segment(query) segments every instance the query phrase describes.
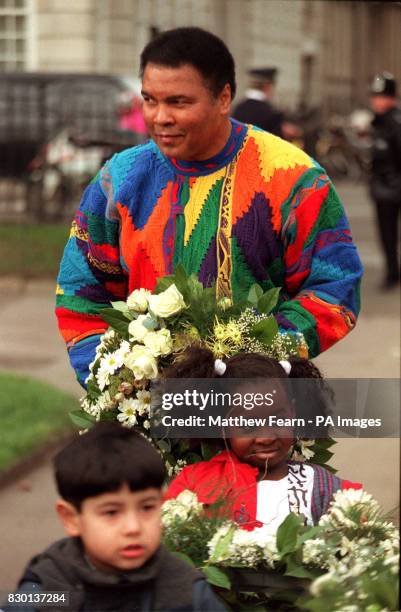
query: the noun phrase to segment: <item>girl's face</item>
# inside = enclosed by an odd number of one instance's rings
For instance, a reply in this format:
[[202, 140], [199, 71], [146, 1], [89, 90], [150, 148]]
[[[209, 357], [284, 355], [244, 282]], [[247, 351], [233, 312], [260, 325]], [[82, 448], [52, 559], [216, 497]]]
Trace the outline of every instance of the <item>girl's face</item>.
[[[261, 418], [270, 419], [271, 424], [263, 427], [248, 428], [244, 429], [244, 436], [236, 429], [237, 436], [230, 439], [231, 449], [240, 460], [258, 468], [262, 479], [277, 480], [284, 477], [288, 472], [287, 460], [289, 451], [294, 441], [294, 429], [291, 421], [295, 416], [294, 409], [282, 388], [276, 387], [274, 406], [268, 407], [266, 406], [255, 408], [246, 414], [246, 418]], [[282, 426], [278, 420], [282, 419]], [[240, 413], [244, 415], [244, 410]]]

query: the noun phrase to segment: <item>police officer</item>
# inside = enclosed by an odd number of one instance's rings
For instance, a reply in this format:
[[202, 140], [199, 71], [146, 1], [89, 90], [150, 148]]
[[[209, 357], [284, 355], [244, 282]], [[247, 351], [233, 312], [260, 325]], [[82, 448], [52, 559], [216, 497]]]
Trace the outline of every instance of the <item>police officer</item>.
[[283, 113], [273, 106], [271, 101], [273, 96], [276, 82], [276, 78], [278, 70], [274, 66], [268, 68], [250, 69], [248, 73], [251, 77], [251, 87], [245, 91], [245, 99], [240, 102], [235, 109], [233, 116], [240, 121], [254, 125], [266, 131], [281, 137], [283, 136], [283, 127], [284, 117]]
[[384, 72], [375, 76], [371, 85], [370, 94], [370, 101], [371, 107], [375, 114], [372, 124], [373, 136], [372, 159], [372, 171], [370, 188], [372, 197], [376, 206], [378, 228], [386, 264], [386, 274], [382, 285], [384, 289], [392, 288], [398, 284], [400, 276], [400, 265], [398, 247], [398, 224], [401, 207], [401, 110], [398, 106], [397, 95], [397, 85], [393, 75], [388, 72]]

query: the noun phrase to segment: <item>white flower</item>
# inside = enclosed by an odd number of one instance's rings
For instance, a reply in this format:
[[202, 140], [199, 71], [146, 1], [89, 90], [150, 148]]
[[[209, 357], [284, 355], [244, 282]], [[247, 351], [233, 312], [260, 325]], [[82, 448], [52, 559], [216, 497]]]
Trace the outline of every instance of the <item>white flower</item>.
[[178, 519], [183, 522], [188, 520], [191, 516], [198, 515], [203, 511], [203, 505], [199, 503], [196, 494], [189, 490], [183, 490], [175, 499], [167, 500], [162, 507], [162, 517], [163, 523], [167, 528]]
[[147, 347], [139, 345], [135, 345], [124, 361], [126, 366], [133, 371], [134, 375], [137, 380], [148, 379], [152, 379], [156, 378], [158, 374], [157, 363], [151, 352]]
[[100, 390], [103, 391], [110, 381], [110, 372], [106, 369], [99, 368], [99, 369], [96, 374], [96, 379]]
[[177, 496], [176, 500], [182, 504], [189, 509], [200, 511], [204, 506], [200, 503], [199, 503], [197, 495], [192, 491], [185, 489]]
[[150, 332], [144, 337], [143, 341], [145, 346], [147, 346], [155, 357], [162, 355], [167, 355], [171, 353], [173, 348], [173, 344], [170, 332], [168, 329], [162, 329], [158, 331]]
[[97, 418], [99, 417], [100, 413], [100, 408], [97, 403], [95, 404], [90, 403], [90, 401], [85, 397], [84, 397], [80, 399], [80, 404], [83, 410], [89, 414]]
[[303, 546], [302, 551], [302, 560], [306, 565], [310, 565], [319, 567], [324, 568], [329, 568], [329, 560], [333, 560], [333, 555], [326, 542], [323, 538], [315, 538], [306, 541]]
[[129, 296], [127, 300], [127, 305], [129, 309], [134, 311], [143, 313], [147, 311], [148, 307], [148, 300], [151, 294], [151, 292], [147, 290], [142, 288], [143, 289], [137, 289], [132, 292]]
[[113, 340], [116, 336], [116, 333], [114, 329], [110, 328], [105, 332], [105, 333], [103, 336], [103, 341], [109, 340]]
[[104, 371], [109, 373], [110, 375], [114, 374], [116, 370], [123, 366], [123, 354], [117, 351], [110, 353], [106, 353], [103, 357], [100, 363], [100, 369]]
[[137, 422], [136, 413], [136, 409], [135, 400], [131, 399], [124, 399], [122, 403], [118, 407], [120, 413], [117, 417], [118, 421], [129, 427], [134, 426]]
[[310, 591], [312, 595], [316, 596], [320, 596], [324, 592], [325, 588], [330, 585], [335, 578], [335, 571], [329, 571], [321, 576], [314, 580], [310, 587]]
[[142, 416], [145, 414], [149, 414], [151, 399], [151, 392], [144, 390], [139, 390], [136, 394], [136, 399], [137, 411], [140, 416]]
[[131, 339], [142, 343], [147, 334], [155, 328], [156, 324], [154, 320], [151, 316], [142, 314], [138, 316], [135, 320], [130, 323], [128, 327], [128, 331]]
[[312, 447], [315, 443], [315, 440], [305, 440], [301, 439], [300, 442], [300, 450], [306, 461], [309, 461], [315, 454], [315, 452], [310, 448], [308, 447]]
[[178, 290], [174, 283], [167, 290], [157, 295], [151, 295], [149, 298], [149, 310], [158, 317], [167, 318], [178, 313], [186, 307], [182, 294]]
[[114, 352], [116, 359], [120, 359], [120, 357], [123, 364], [123, 362], [125, 357], [127, 356], [131, 349], [131, 347], [128, 341], [124, 340], [120, 343], [120, 344], [119, 348]]

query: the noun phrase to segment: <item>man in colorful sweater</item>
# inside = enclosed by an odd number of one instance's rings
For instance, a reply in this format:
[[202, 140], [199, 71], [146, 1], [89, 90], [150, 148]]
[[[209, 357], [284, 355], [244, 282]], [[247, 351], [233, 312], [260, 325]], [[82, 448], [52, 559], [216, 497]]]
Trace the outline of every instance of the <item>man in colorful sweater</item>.
[[303, 332], [311, 356], [315, 356], [343, 337], [354, 327], [359, 308], [359, 286], [362, 268], [341, 203], [324, 170], [302, 151], [269, 133], [230, 119], [230, 106], [235, 93], [235, 72], [233, 58], [223, 42], [213, 35], [198, 28], [182, 28], [162, 33], [147, 45], [141, 55], [142, 88], [144, 116], [151, 139], [148, 143], [124, 151], [116, 155], [105, 165], [86, 190], [72, 226], [71, 234], [64, 253], [58, 281], [57, 312], [61, 332], [67, 343], [70, 359], [80, 382], [84, 383], [100, 337], [107, 327], [100, 312], [113, 301], [125, 299], [135, 288], [153, 289], [158, 278], [172, 273], [180, 262], [188, 273], [196, 273], [205, 286], [215, 283], [217, 298], [226, 297], [234, 301], [244, 298], [252, 284], [258, 282], [263, 288], [282, 287], [281, 297], [276, 316], [281, 329]]

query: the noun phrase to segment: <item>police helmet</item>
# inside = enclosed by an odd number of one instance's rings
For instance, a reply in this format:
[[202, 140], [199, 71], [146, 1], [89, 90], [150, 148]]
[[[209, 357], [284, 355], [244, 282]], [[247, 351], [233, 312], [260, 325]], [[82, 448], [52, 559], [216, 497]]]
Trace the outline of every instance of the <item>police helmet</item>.
[[397, 85], [396, 81], [394, 77], [391, 73], [385, 71], [375, 75], [371, 84], [370, 89], [370, 95], [379, 95], [391, 97], [395, 97], [397, 92]]

